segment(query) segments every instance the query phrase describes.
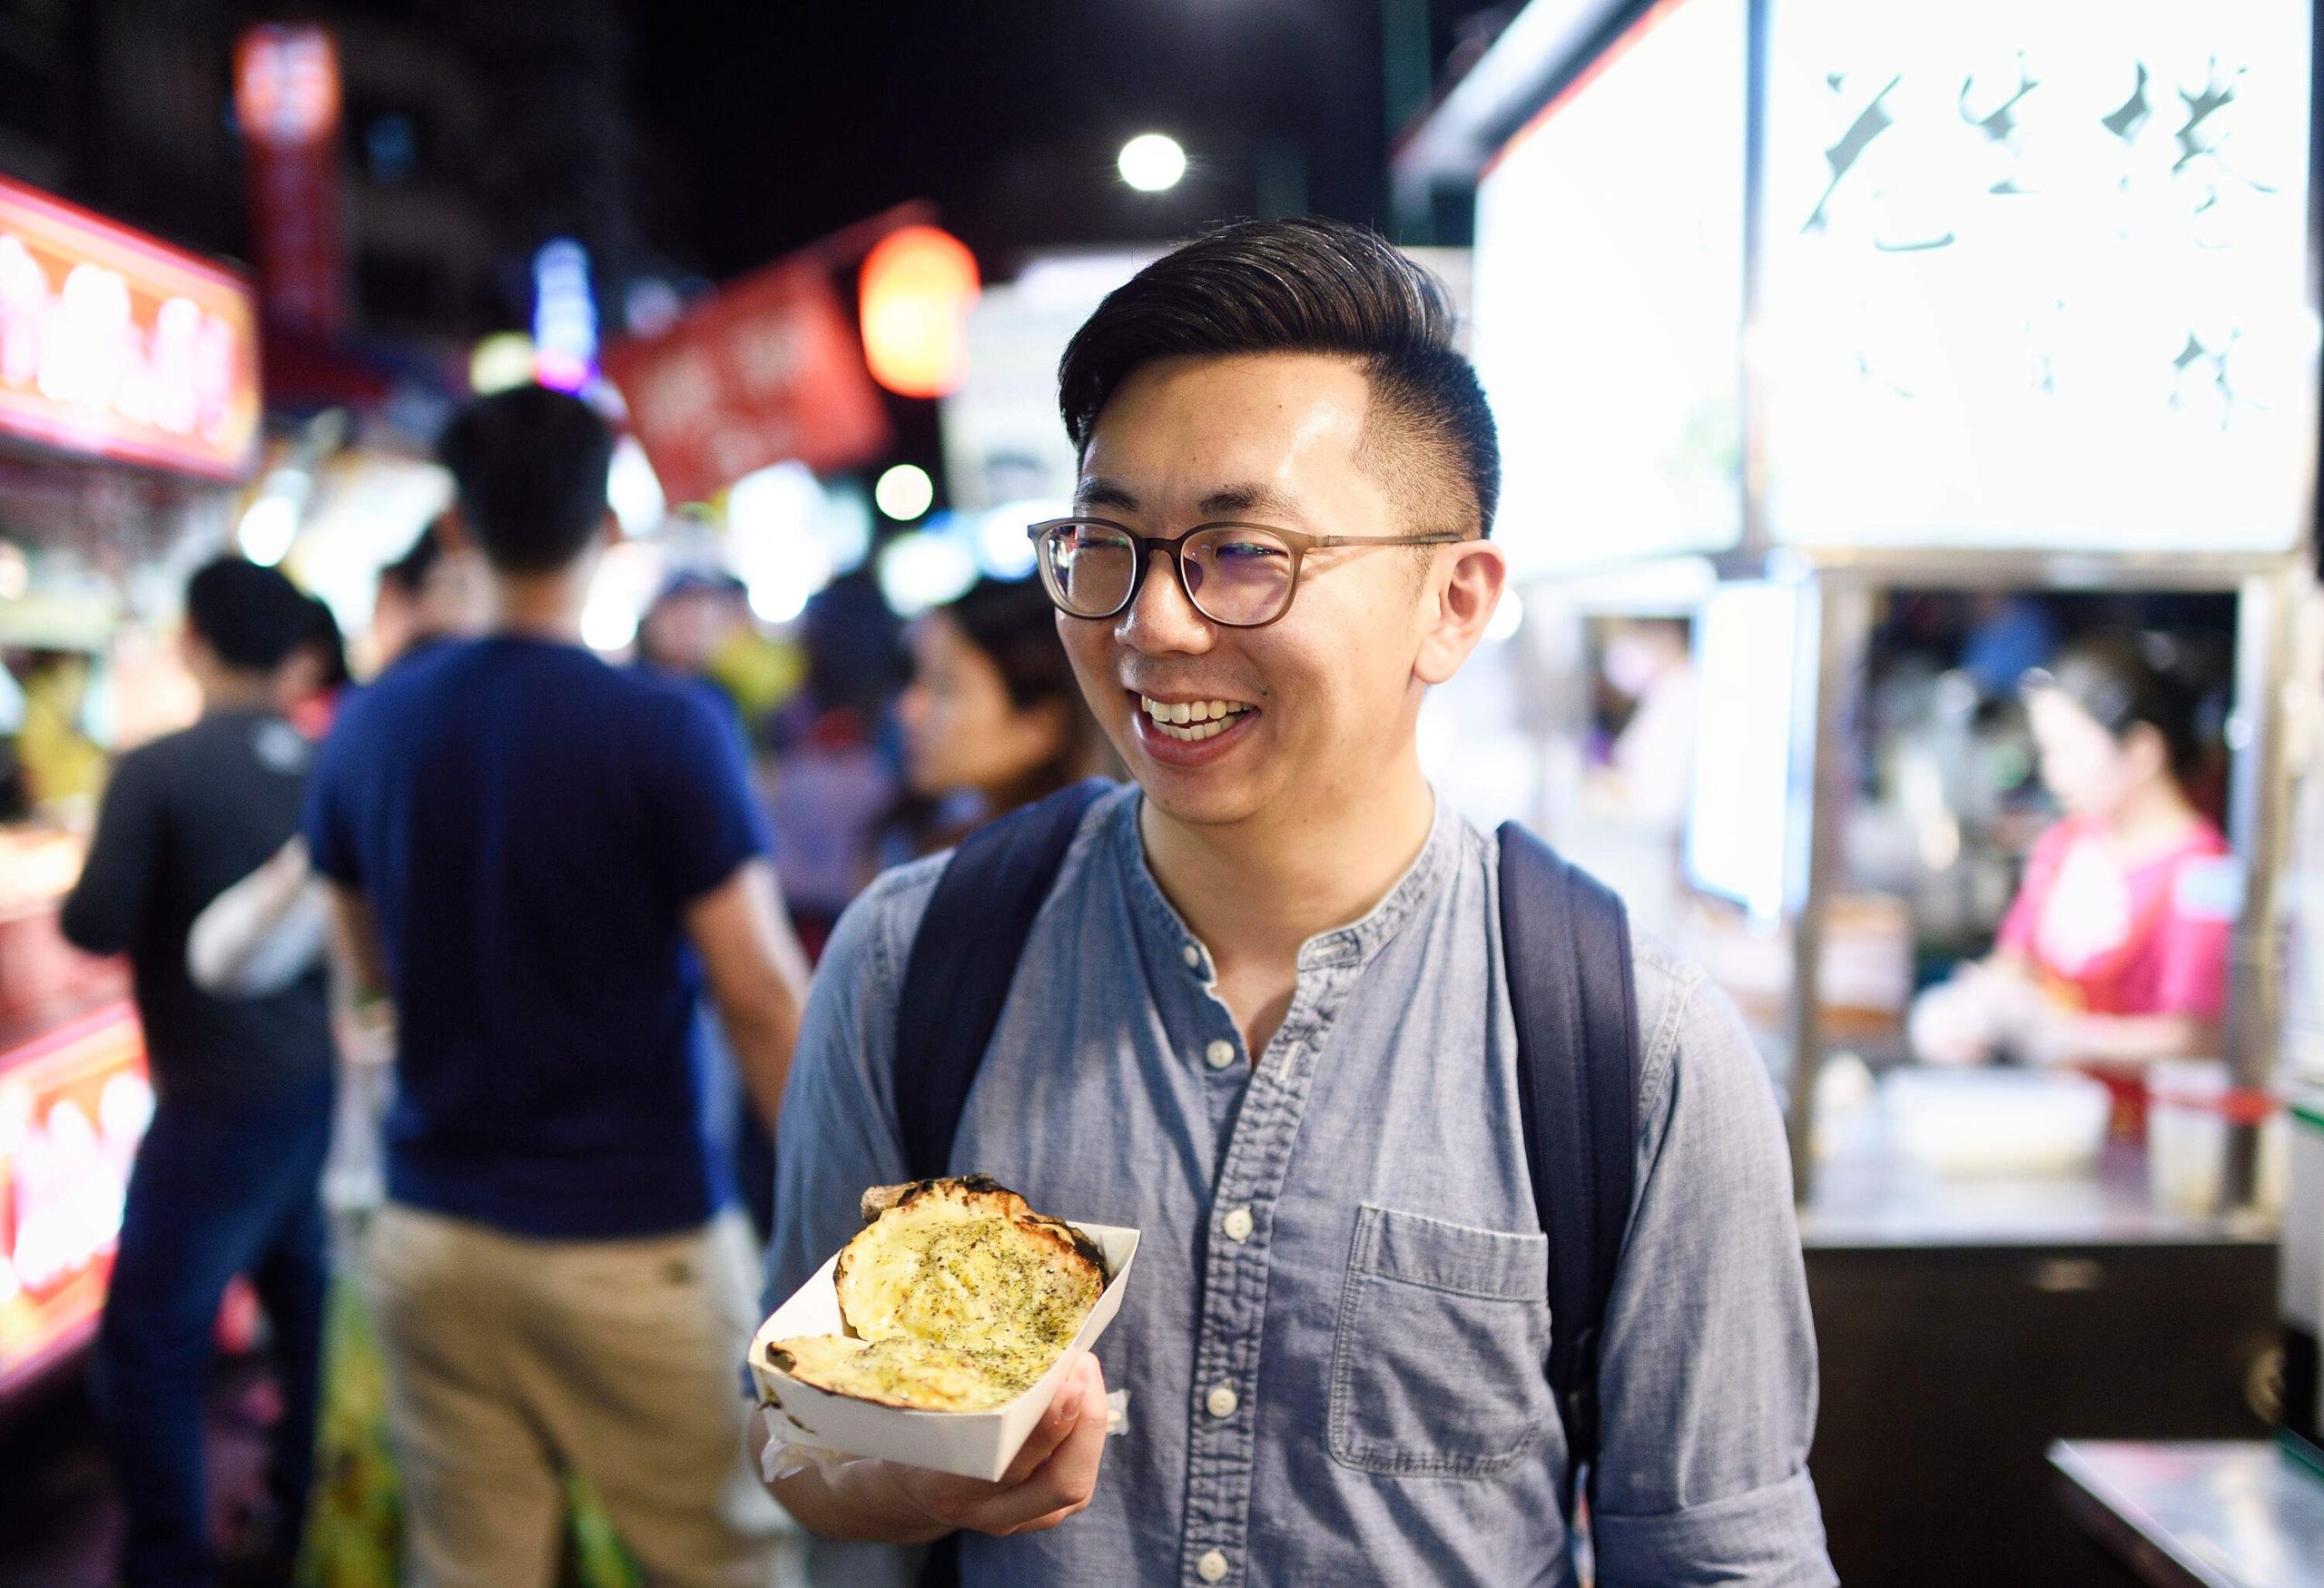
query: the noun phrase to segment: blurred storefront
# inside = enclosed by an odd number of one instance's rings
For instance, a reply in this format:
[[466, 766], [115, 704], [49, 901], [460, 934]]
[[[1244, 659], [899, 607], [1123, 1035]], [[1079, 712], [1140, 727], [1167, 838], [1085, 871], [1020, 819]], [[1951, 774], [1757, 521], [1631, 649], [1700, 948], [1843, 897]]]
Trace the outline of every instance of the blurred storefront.
[[111, 755], [188, 720], [197, 703], [167, 638], [183, 572], [223, 540], [236, 489], [258, 461], [261, 412], [255, 301], [240, 275], [27, 187], [0, 179], [0, 1401], [23, 1391], [86, 1344], [102, 1302], [129, 1164], [153, 1103], [123, 968], [73, 951], [57, 931], [57, 906], [75, 878]]
[[[2217, 14], [2152, 4], [2088, 14], [1797, 0], [1535, 1], [1399, 149], [1392, 178], [1404, 213], [1433, 216], [1474, 189], [1475, 358], [1502, 423], [1507, 475], [1499, 524], [1523, 608], [1499, 721], [1531, 736], [1531, 816], [1738, 995], [1785, 1090], [1826, 1371], [1816, 1464], [1842, 1576], [1886, 1583], [2089, 1580], [2042, 1461], [2053, 1436], [2258, 1436], [2270, 1422], [2280, 1096], [2324, 1067], [2313, 877], [2324, 873], [2315, 730], [2324, 659], [2313, 559], [2319, 344], [2309, 189], [2312, 15], [2294, 0]], [[2234, 921], [2225, 1026], [2198, 1136], [2107, 1141], [2074, 1077], [2036, 1068], [1929, 1075], [1915, 1067], [1905, 1019], [1915, 991], [1987, 948], [2049, 809], [2034, 780], [2018, 678], [2099, 626], [2142, 630], [2187, 677], [2217, 751], [2204, 785], [2235, 851], [2206, 906]]]

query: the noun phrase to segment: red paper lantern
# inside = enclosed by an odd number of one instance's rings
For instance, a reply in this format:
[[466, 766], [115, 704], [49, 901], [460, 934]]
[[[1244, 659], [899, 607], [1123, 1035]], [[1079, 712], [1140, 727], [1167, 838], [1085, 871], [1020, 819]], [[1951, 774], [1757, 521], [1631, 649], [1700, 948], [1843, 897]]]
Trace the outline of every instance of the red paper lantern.
[[908, 397], [936, 398], [957, 388], [966, 370], [965, 321], [981, 289], [973, 253], [957, 239], [935, 226], [913, 225], [893, 232], [871, 251], [862, 271], [861, 318], [867, 364], [875, 379], [891, 391]]

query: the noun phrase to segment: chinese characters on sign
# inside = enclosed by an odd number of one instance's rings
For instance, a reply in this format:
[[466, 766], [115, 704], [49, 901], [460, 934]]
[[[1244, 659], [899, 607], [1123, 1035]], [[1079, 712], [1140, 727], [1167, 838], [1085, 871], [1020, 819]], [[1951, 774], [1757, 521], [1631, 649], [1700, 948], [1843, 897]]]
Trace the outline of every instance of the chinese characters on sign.
[[885, 409], [866, 370], [853, 327], [820, 265], [787, 262], [770, 267], [722, 291], [657, 336], [611, 343], [602, 354], [602, 367], [629, 407], [631, 425], [672, 502], [704, 501], [747, 473], [793, 459], [822, 473], [850, 468], [881, 453], [890, 437]]
[[2263, 550], [2287, 547], [2299, 529], [2315, 419], [2316, 341], [2306, 291], [2310, 16], [2301, 5], [2204, 7], [2143, 0], [2093, 10], [1973, 0], [1936, 8], [1846, 0], [1784, 0], [1771, 13], [1763, 336], [1771, 531], [1792, 541]]
[[122, 1003], [0, 1058], [0, 1396], [13, 1389], [90, 1337], [102, 1307], [117, 1243], [130, 1166], [154, 1107], [140, 1030], [129, 1006]]
[[255, 323], [250, 290], [231, 272], [0, 177], [0, 432], [79, 454], [123, 459], [221, 479], [244, 477], [253, 462], [261, 415]]

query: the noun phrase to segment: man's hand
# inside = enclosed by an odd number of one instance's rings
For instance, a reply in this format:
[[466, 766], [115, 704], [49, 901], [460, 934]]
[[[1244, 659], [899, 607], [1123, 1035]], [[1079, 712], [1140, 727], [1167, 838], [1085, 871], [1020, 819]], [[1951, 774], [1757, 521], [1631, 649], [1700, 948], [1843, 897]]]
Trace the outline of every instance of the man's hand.
[[1049, 1406], [1000, 1482], [985, 1482], [880, 1460], [850, 1462], [830, 1473], [812, 1468], [779, 1480], [772, 1486], [777, 1497], [812, 1531], [836, 1539], [923, 1544], [961, 1528], [1000, 1537], [1049, 1529], [1086, 1508], [1094, 1494], [1107, 1435], [1108, 1408], [1102, 1372], [1095, 1357], [1085, 1356], [1067, 1376]]

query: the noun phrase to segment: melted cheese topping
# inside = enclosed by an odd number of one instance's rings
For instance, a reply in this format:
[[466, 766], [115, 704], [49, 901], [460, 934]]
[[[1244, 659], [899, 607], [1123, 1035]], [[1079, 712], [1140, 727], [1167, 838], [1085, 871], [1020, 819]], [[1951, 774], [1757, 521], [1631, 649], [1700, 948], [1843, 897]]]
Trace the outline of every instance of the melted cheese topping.
[[977, 1411], [1001, 1406], [1031, 1386], [1032, 1379], [1022, 1380], [974, 1353], [905, 1337], [870, 1342], [826, 1335], [783, 1340], [776, 1346], [793, 1358], [789, 1372], [798, 1380], [832, 1392], [880, 1402], [932, 1410]]
[[884, 1217], [859, 1235], [850, 1259], [849, 1321], [857, 1335], [872, 1341], [903, 1336], [970, 1349], [1005, 1376], [1031, 1385], [1069, 1344], [1101, 1288], [1085, 1268], [1001, 1217], [931, 1200]]
[[824, 1388], [877, 1401], [940, 1410], [978, 1410], [1002, 1404], [1036, 1384], [1068, 1347], [1103, 1290], [1104, 1274], [1050, 1221], [1032, 1218], [1013, 1193], [962, 1182], [942, 1182], [942, 1194], [921, 1196], [889, 1208], [849, 1242], [838, 1279], [843, 1321], [852, 1336], [819, 1336], [782, 1342], [793, 1359], [793, 1376]]

